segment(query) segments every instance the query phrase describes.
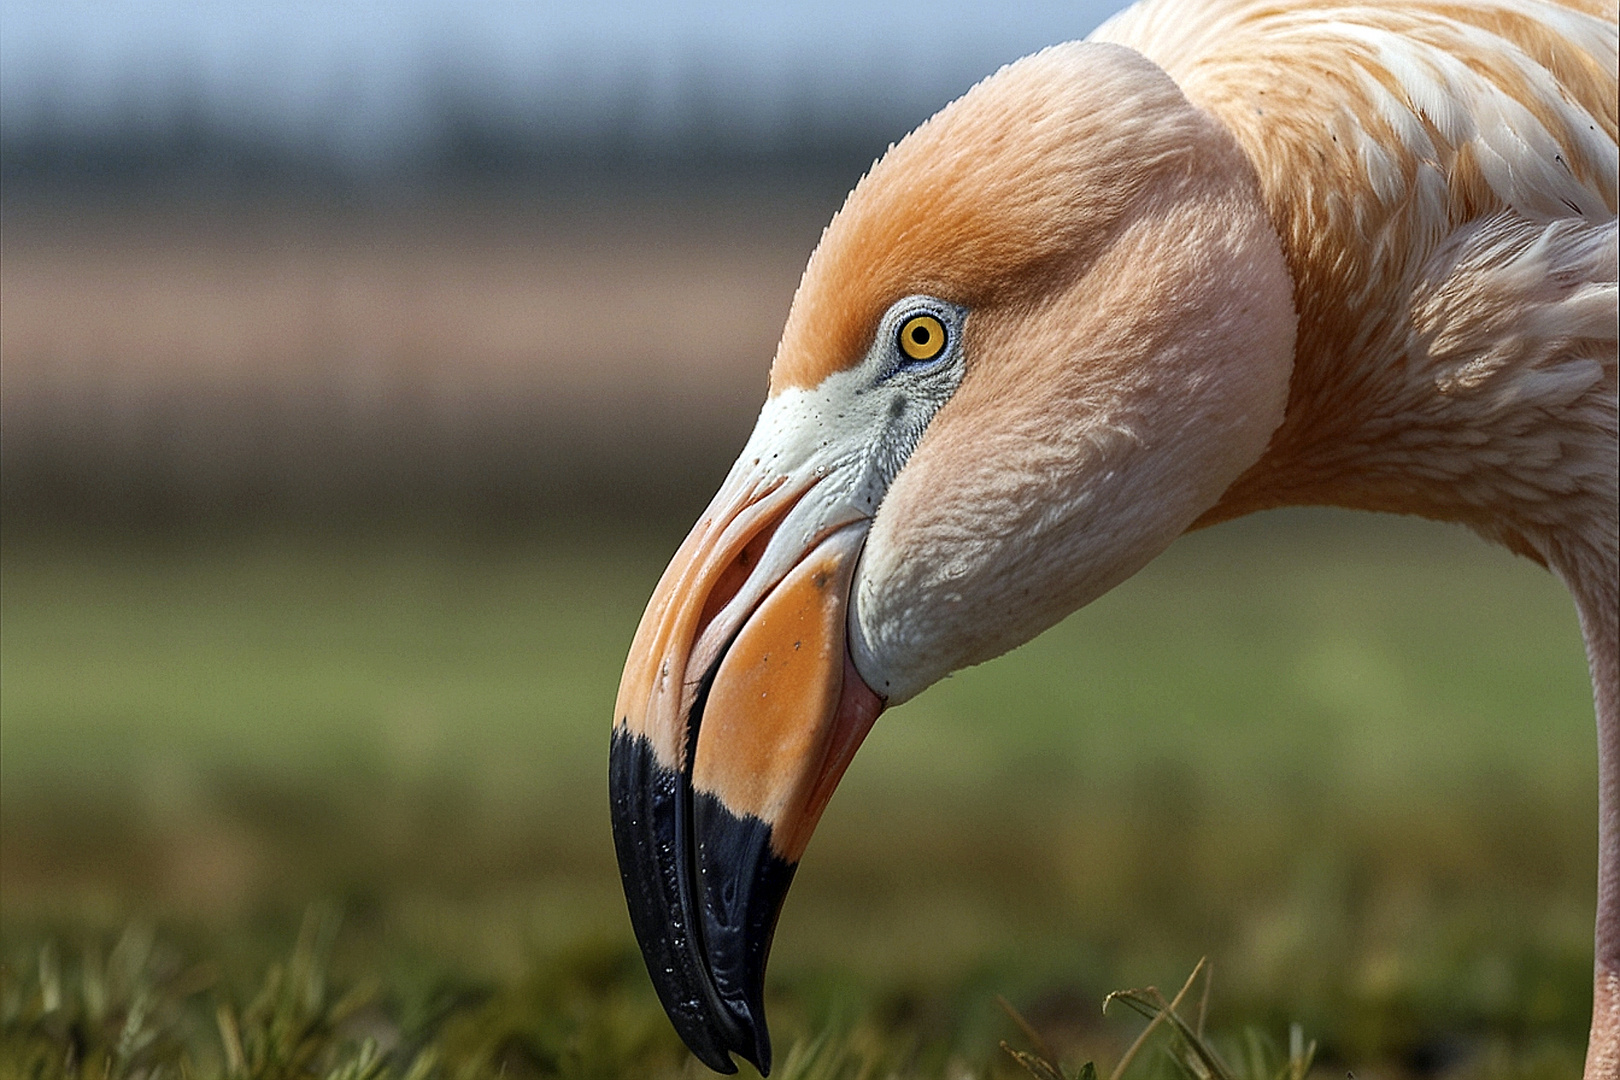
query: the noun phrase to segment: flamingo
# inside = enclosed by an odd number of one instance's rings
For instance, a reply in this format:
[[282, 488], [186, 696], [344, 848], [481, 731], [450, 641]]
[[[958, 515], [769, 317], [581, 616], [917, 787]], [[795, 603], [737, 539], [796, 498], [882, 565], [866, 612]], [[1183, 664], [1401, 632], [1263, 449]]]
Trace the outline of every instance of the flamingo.
[[811, 254], [771, 367], [768, 397], [738, 461], [662, 576], [632, 642], [616, 703], [609, 766], [615, 844], [633, 925], [663, 1005], [684, 1042], [713, 1070], [734, 1072], [733, 1052], [767, 1072], [771, 1054], [762, 1001], [765, 964], [782, 899], [828, 798], [878, 714], [954, 671], [1017, 647], [1134, 573], [1184, 532], [1265, 508], [1309, 503], [1408, 514], [1462, 524], [1557, 573], [1574, 597], [1594, 683], [1599, 757], [1599, 885], [1588, 1080], [1620, 1076], [1620, 570], [1617, 566], [1617, 9], [1612, 0], [1144, 0], [1083, 40], [1054, 46], [1000, 69], [890, 148], [853, 190]]

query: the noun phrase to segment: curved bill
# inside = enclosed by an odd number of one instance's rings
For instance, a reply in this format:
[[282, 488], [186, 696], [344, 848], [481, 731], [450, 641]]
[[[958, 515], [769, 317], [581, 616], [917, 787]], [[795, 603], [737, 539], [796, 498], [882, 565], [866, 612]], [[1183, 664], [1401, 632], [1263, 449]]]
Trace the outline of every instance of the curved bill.
[[657, 992], [680, 1036], [703, 1062], [719, 1072], [734, 1073], [733, 1052], [768, 1073], [771, 1051], [762, 1002], [765, 965], [777, 917], [800, 856], [831, 793], [884, 704], [850, 662], [845, 632], [850, 589], [869, 519], [842, 509], [817, 470], [770, 475], [747, 453], [675, 556], [655, 591], [632, 644], [618, 696], [610, 759], [613, 832], [631, 919]]

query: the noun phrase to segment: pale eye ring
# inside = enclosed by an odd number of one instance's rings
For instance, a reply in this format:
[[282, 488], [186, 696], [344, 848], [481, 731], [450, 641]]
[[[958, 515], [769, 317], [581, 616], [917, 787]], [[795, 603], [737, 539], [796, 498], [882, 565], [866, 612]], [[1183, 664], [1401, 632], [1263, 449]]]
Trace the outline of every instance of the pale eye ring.
[[947, 343], [947, 331], [943, 322], [934, 313], [922, 312], [909, 317], [901, 324], [897, 336], [898, 345], [902, 353], [911, 361], [922, 362], [933, 360], [943, 352]]

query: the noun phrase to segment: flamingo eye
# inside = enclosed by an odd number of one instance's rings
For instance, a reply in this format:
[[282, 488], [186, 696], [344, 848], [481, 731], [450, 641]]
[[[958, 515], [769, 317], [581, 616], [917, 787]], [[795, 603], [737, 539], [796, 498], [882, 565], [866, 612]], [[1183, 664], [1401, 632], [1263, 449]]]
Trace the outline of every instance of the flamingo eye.
[[941, 320], [932, 314], [922, 313], [905, 320], [898, 333], [898, 343], [901, 350], [909, 360], [921, 362], [932, 360], [942, 353], [947, 341], [947, 331]]

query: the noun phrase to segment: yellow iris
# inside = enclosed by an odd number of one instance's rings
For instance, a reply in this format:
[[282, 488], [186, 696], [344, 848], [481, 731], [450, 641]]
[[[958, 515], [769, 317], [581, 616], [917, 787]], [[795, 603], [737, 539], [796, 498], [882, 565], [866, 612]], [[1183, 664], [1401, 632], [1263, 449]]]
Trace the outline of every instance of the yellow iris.
[[900, 347], [908, 358], [919, 361], [931, 360], [940, 354], [946, 344], [946, 331], [940, 320], [931, 314], [919, 314], [909, 319], [903, 324], [899, 336]]

